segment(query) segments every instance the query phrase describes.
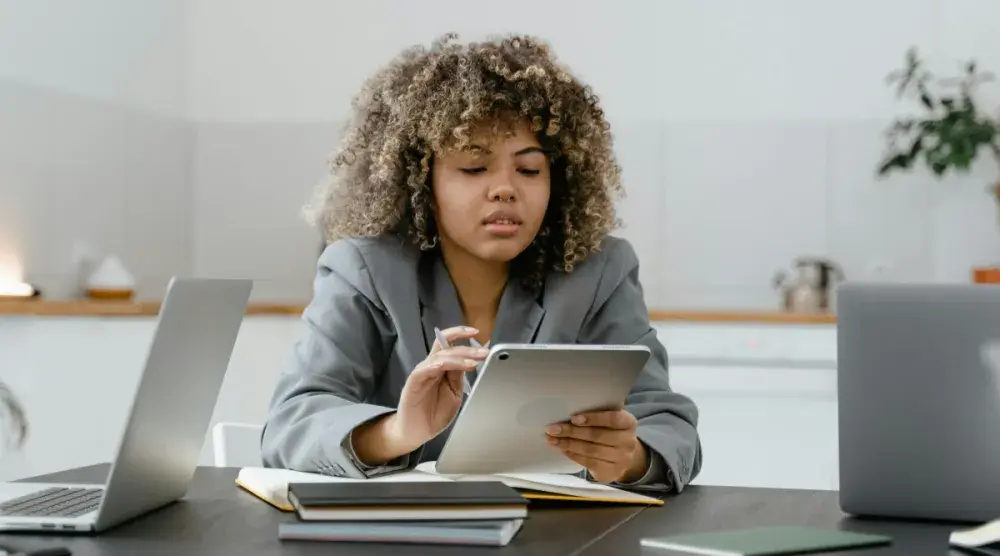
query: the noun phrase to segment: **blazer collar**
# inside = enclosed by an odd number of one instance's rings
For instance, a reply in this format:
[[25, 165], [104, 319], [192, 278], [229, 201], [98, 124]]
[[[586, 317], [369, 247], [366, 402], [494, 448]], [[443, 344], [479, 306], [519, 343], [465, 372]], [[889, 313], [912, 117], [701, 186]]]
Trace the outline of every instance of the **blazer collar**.
[[[420, 265], [419, 280], [420, 315], [426, 348], [429, 350], [435, 339], [434, 328], [443, 329], [466, 324], [456, 290], [442, 258], [436, 251], [425, 253]], [[490, 340], [492, 346], [501, 343], [532, 343], [535, 338], [545, 312], [539, 301], [540, 296], [536, 296], [522, 286], [515, 278], [508, 281], [502, 293], [496, 318]]]

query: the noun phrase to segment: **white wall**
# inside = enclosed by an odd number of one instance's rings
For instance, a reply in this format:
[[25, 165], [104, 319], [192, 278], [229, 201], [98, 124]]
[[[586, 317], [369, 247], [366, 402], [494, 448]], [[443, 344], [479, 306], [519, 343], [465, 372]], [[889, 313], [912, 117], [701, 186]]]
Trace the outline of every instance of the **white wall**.
[[[997, 178], [997, 167], [986, 160], [970, 175], [938, 183], [925, 171], [880, 182], [874, 176], [887, 120], [900, 108], [882, 79], [900, 64], [906, 47], [917, 45], [943, 73], [972, 56], [986, 69], [1000, 71], [999, 4], [986, 0], [754, 0], [585, 1], [576, 3], [512, 1], [475, 15], [458, 0], [348, 2], [344, 0], [97, 0], [88, 3], [0, 0], [0, 229], [0, 256], [14, 252], [32, 279], [56, 296], [72, 292], [75, 254], [81, 244], [121, 255], [139, 278], [142, 295], [156, 298], [166, 277], [179, 273], [256, 278], [256, 299], [307, 299], [319, 237], [300, 218], [300, 208], [323, 173], [353, 95], [364, 78], [402, 48], [456, 29], [468, 40], [496, 32], [523, 31], [549, 39], [562, 59], [600, 92], [612, 122], [629, 198], [621, 205], [628, 236], [637, 246], [651, 306], [774, 307], [778, 298], [769, 285], [774, 271], [801, 255], [826, 255], [840, 262], [852, 279], [873, 275], [895, 280], [967, 281], [970, 266], [1000, 260], [996, 210], [983, 188]], [[1000, 106], [1000, 84], [985, 91], [989, 106]]]
[[[443, 32], [456, 31], [466, 38], [478, 38], [490, 33], [520, 32], [537, 34], [551, 41], [559, 55], [601, 94], [614, 121], [705, 121], [816, 120], [882, 118], [893, 105], [881, 83], [886, 72], [901, 61], [903, 50], [912, 43], [934, 52], [942, 32], [968, 33], [966, 24], [979, 22], [985, 39], [987, 17], [1000, 11], [984, 2], [949, 1], [945, 11], [941, 0], [855, 0], [837, 1], [755, 0], [580, 1], [572, 3], [513, 0], [473, 13], [465, 2], [450, 0], [416, 3], [401, 0], [347, 1], [295, 0], [278, 4], [265, 0], [217, 0], [193, 3], [190, 12], [190, 107], [193, 118], [204, 121], [306, 121], [342, 119], [361, 80], [405, 46], [427, 42]], [[996, 44], [947, 41], [962, 56]]]
[[6, 279], [26, 279], [41, 287], [46, 296], [63, 297], [77, 293], [80, 257], [116, 253], [135, 274], [140, 295], [159, 298], [168, 276], [186, 273], [190, 267], [190, 228], [192, 131], [185, 121], [185, 3], [172, 0], [97, 0], [78, 2], [0, 0], [0, 276]]
[[[901, 106], [884, 83], [885, 74], [901, 65], [905, 49], [915, 44], [936, 68], [949, 73], [961, 59], [976, 57], [984, 68], [1000, 71], [1000, 37], [994, 31], [1000, 4], [986, 0], [881, 0], [877, 1], [713, 0], [538, 2], [519, 0], [482, 8], [476, 15], [458, 0], [353, 2], [318, 0], [217, 0], [192, 3], [188, 14], [188, 107], [200, 130], [195, 186], [201, 199], [242, 199], [242, 211], [227, 215], [223, 230], [217, 214], [197, 202], [195, 268], [238, 274], [260, 263], [277, 292], [312, 261], [312, 233], [301, 224], [297, 209], [322, 171], [352, 98], [363, 79], [402, 48], [454, 30], [467, 39], [508, 31], [535, 33], [549, 40], [563, 59], [601, 94], [613, 125], [629, 198], [622, 206], [627, 228], [623, 233], [637, 244], [651, 306], [774, 307], [778, 298], [769, 286], [774, 271], [801, 255], [826, 255], [840, 262], [851, 278], [876, 276], [894, 280], [968, 281], [970, 265], [1000, 261], [996, 208], [983, 189], [997, 177], [997, 167], [985, 161], [971, 176], [938, 183], [925, 172], [879, 182], [873, 173], [882, 151], [882, 130]], [[1000, 85], [985, 97], [1000, 103]], [[246, 238], [245, 246], [233, 248], [234, 238]]]
[[185, 48], [186, 2], [173, 0], [88, 0], [84, 2], [69, 2], [57, 0], [0, 0], [0, 79], [8, 79], [43, 88], [146, 110], [162, 115], [180, 117], [185, 113]]

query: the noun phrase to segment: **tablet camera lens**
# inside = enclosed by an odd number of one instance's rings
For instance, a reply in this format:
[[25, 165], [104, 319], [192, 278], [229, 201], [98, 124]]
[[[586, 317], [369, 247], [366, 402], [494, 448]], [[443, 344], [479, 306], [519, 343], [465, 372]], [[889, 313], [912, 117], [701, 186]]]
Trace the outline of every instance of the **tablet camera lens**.
[[499, 360], [506, 360], [509, 358], [509, 354], [507, 353], [502, 353], [498, 355]]

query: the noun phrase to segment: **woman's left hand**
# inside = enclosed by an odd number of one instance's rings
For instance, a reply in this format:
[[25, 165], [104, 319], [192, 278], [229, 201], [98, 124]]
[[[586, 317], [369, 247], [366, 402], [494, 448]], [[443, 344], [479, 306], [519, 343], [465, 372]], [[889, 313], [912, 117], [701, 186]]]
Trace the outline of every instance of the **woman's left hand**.
[[629, 482], [637, 480], [645, 474], [648, 464], [648, 456], [646, 448], [636, 435], [637, 420], [630, 412], [623, 410], [603, 411], [579, 414], [572, 417], [570, 421], [549, 426], [546, 430], [548, 443], [560, 450], [568, 457], [586, 468], [595, 481], [602, 482]]

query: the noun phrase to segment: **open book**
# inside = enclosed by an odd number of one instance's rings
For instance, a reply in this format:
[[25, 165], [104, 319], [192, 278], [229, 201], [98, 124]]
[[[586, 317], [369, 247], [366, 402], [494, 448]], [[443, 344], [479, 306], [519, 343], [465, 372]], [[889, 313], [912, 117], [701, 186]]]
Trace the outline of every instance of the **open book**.
[[280, 469], [256, 467], [246, 467], [241, 469], [236, 480], [237, 485], [266, 502], [284, 511], [290, 511], [294, 509], [288, 499], [288, 483], [380, 481], [405, 482], [431, 482], [496, 480], [518, 490], [526, 499], [595, 502], [618, 504], [663, 505], [663, 500], [593, 482], [571, 475], [536, 473], [519, 473], [488, 475], [442, 475], [435, 471], [434, 462], [424, 462], [411, 471], [389, 474], [367, 479], [352, 479]]

